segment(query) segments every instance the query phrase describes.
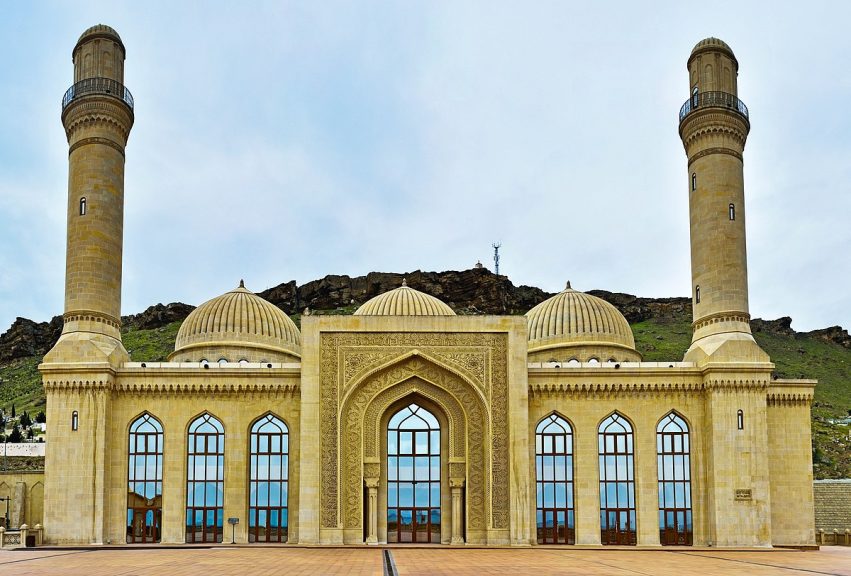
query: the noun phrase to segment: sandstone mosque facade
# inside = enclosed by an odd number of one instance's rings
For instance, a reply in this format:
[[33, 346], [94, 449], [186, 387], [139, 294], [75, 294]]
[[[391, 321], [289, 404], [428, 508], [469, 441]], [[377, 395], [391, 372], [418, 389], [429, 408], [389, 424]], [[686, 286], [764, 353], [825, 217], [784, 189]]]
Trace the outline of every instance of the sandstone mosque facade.
[[689, 98], [680, 111], [679, 130], [687, 156], [692, 265], [693, 341], [684, 358], [662, 363], [642, 362], [626, 319], [607, 302], [569, 287], [521, 316], [458, 316], [441, 300], [404, 285], [368, 300], [351, 316], [303, 316], [300, 330], [286, 314], [242, 285], [197, 307], [183, 323], [168, 362], [131, 362], [120, 338], [125, 146], [134, 120], [133, 98], [124, 85], [125, 47], [115, 30], [99, 24], [83, 33], [73, 51], [74, 83], [63, 99], [61, 115], [70, 147], [64, 330], [40, 366], [51, 426], [46, 458], [44, 540], [56, 544], [94, 544], [216, 542], [356, 545], [411, 542], [457, 545], [805, 546], [814, 544], [810, 417], [814, 381], [772, 379], [773, 364], [753, 339], [749, 326], [742, 154], [750, 127], [747, 109], [737, 96], [738, 63], [730, 47], [714, 37], [698, 42], [688, 59]]

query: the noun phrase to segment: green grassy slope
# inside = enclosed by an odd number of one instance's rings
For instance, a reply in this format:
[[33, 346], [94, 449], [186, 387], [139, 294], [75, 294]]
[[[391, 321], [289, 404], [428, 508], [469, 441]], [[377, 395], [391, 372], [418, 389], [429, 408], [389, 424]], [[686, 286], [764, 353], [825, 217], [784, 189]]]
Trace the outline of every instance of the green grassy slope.
[[[851, 440], [849, 427], [828, 424], [827, 419], [846, 416], [851, 408], [851, 350], [801, 333], [793, 336], [759, 331], [754, 336], [776, 365], [776, 372], [779, 377], [818, 379], [813, 410], [814, 470], [817, 478], [851, 477]], [[688, 318], [658, 318], [632, 324], [636, 345], [646, 361], [668, 361], [681, 359], [691, 340], [691, 324]], [[44, 396], [37, 368], [40, 358], [31, 357], [16, 360], [0, 367], [0, 407], [9, 412], [13, 401], [18, 414], [27, 409], [32, 415], [44, 409]], [[173, 348], [180, 322], [174, 322], [163, 327], [149, 330], [129, 330], [123, 334], [123, 342], [134, 361], [164, 361]], [[348, 307], [325, 311], [315, 311], [314, 314], [351, 314], [353, 310]], [[297, 324], [301, 317], [294, 317]]]

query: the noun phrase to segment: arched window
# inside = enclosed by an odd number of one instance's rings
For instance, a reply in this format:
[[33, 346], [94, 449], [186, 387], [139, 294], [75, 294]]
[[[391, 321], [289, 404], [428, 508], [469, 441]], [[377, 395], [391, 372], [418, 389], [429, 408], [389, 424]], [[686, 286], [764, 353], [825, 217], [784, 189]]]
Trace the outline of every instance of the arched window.
[[737, 426], [738, 430], [743, 430], [744, 428], [744, 419], [743, 412], [740, 408], [737, 413]]
[[220, 358], [218, 361], [218, 365], [221, 367], [226, 365], [228, 364], [228, 360], [225, 358]]
[[588, 360], [588, 364], [593, 365], [598, 365], [600, 362], [598, 358], [594, 357], [593, 357]]
[[700, 287], [698, 284], [695, 288], [695, 303], [698, 304], [700, 303]]
[[636, 545], [636, 514], [635, 501], [633, 433], [630, 423], [618, 413], [614, 413], [600, 424], [598, 437], [599, 455], [601, 544], [628, 545]]
[[78, 430], [79, 422], [79, 416], [77, 411], [73, 411], [72, 413], [71, 422], [71, 427], [72, 431], [76, 431]]
[[660, 542], [664, 545], [692, 545], [693, 527], [690, 482], [690, 444], [688, 424], [675, 413], [671, 412], [660, 421], [657, 427], [657, 453], [659, 509]]
[[575, 531], [572, 428], [568, 422], [556, 414], [552, 414], [541, 421], [536, 429], [536, 476], [537, 498], [536, 516], [537, 528], [537, 541], [541, 544], [575, 544]]
[[441, 502], [440, 426], [434, 415], [416, 404], [411, 404], [393, 415], [388, 424], [387, 441], [387, 542], [441, 542]]
[[132, 423], [129, 430], [128, 457], [127, 535], [125, 540], [129, 543], [144, 543], [159, 542], [162, 512], [163, 431], [161, 422], [146, 412]]
[[698, 86], [694, 86], [693, 90], [692, 91], [692, 108], [694, 108], [698, 107], [699, 103], [699, 91]]
[[578, 366], [580, 365], [580, 361], [579, 360], [575, 358], [572, 358], [568, 360], [567, 365], [570, 366]]
[[735, 206], [732, 202], [729, 205], [729, 220], [734, 222], [735, 218]]
[[221, 421], [206, 412], [191, 422], [188, 432], [187, 495], [186, 520], [186, 542], [222, 542], [223, 511], [224, 431]]
[[697, 182], [697, 178], [696, 173], [693, 173], [691, 179], [691, 189], [692, 191], [696, 191]]
[[86, 215], [87, 211], [87, 201], [86, 197], [81, 197], [79, 201], [79, 214], [82, 216]]
[[255, 422], [251, 428], [250, 441], [249, 508], [249, 542], [286, 542], [288, 533], [288, 429], [284, 422], [272, 414], [268, 414]]

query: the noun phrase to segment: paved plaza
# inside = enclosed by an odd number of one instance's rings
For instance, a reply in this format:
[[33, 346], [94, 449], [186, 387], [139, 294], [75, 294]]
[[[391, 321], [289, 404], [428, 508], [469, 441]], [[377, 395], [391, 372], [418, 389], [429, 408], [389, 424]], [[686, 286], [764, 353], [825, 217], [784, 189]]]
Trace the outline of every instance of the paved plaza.
[[[398, 576], [441, 575], [550, 575], [665, 576], [698, 574], [703, 576], [746, 575], [760, 576], [829, 575], [851, 576], [851, 548], [829, 547], [807, 552], [776, 550], [754, 551], [692, 550], [612, 550], [540, 547], [533, 549], [466, 549], [389, 547]], [[0, 551], [0, 575], [126, 576], [249, 575], [254, 576], [290, 575], [318, 575], [381, 576], [385, 574], [384, 549], [380, 548], [238, 547], [105, 549], [51, 549]]]

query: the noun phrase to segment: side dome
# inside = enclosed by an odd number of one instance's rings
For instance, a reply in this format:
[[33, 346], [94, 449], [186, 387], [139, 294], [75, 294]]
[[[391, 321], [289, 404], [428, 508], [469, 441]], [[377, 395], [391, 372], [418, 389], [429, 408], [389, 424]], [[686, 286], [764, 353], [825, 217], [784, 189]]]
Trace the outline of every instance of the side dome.
[[200, 305], [185, 319], [179, 330], [175, 344], [175, 351], [169, 355], [169, 360], [195, 362], [207, 359], [210, 363], [223, 359], [233, 363], [243, 360], [251, 362], [287, 362], [300, 360], [300, 333], [294, 322], [280, 309], [246, 289], [242, 280], [239, 287]]
[[611, 304], [597, 297], [571, 289], [569, 281], [566, 289], [534, 307], [526, 314], [528, 330], [528, 360], [534, 362], [565, 361], [576, 360], [581, 362], [598, 361], [638, 361], [642, 358], [636, 350], [632, 330], [623, 315]]
[[446, 304], [440, 300], [432, 296], [408, 287], [406, 280], [403, 280], [402, 286], [379, 295], [371, 299], [362, 305], [355, 311], [353, 315], [370, 316], [455, 316], [455, 312]]

